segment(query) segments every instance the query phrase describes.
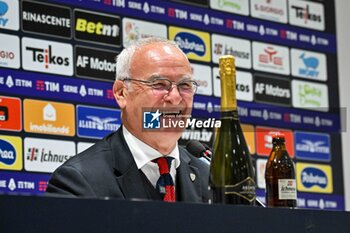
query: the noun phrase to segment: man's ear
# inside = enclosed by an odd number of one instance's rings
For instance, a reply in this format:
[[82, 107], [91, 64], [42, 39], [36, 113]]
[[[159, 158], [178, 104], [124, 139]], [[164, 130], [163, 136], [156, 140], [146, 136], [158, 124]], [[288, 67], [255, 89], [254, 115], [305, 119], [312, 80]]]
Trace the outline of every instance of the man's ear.
[[114, 82], [113, 89], [114, 96], [116, 100], [116, 101], [118, 104], [120, 108], [120, 109], [124, 109], [126, 106], [127, 102], [126, 98], [128, 93], [127, 94], [127, 90], [124, 85], [124, 84], [121, 80], [117, 80]]

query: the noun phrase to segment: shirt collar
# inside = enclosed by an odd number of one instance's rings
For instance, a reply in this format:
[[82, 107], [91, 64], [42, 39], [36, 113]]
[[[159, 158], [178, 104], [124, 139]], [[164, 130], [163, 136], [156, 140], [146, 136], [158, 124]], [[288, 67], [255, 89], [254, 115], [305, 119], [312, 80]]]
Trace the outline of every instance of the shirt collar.
[[165, 156], [172, 157], [175, 159], [175, 166], [177, 169], [180, 165], [179, 152], [178, 144], [176, 141], [176, 145], [175, 147], [168, 155], [164, 155], [140, 140], [129, 132], [123, 124], [123, 131], [122, 129], [123, 135], [135, 161], [138, 168], [139, 169], [140, 169], [145, 165], [151, 161], [157, 158]]

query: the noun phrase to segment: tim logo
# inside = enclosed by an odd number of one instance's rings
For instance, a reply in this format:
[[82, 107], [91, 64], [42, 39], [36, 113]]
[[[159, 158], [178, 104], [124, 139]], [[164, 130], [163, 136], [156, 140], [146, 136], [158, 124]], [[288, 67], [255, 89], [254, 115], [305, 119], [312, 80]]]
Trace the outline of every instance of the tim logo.
[[278, 52], [278, 51], [274, 49], [275, 48], [268, 46], [270, 47], [265, 48], [264, 50], [265, 54], [260, 54], [259, 57], [259, 61], [262, 63], [269, 64], [273, 64], [278, 66], [282, 66], [283, 64], [283, 58], [281, 57], [276, 56]]
[[161, 114], [158, 109], [156, 112], [144, 112], [143, 119], [143, 128], [146, 129], [159, 129], [160, 127], [160, 118]]
[[304, 52], [299, 57], [300, 61], [301, 60], [305, 67], [299, 69], [299, 75], [311, 77], [316, 77], [319, 75], [319, 71], [317, 69], [319, 65], [319, 59], [313, 56], [306, 57]]

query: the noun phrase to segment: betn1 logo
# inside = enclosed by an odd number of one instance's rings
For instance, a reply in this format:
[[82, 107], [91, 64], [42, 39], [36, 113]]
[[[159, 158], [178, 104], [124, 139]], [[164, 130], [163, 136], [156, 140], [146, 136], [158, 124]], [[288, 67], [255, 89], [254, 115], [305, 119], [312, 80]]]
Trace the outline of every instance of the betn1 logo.
[[161, 114], [158, 109], [156, 112], [144, 112], [143, 119], [143, 128], [146, 129], [159, 129], [160, 127], [160, 118]]

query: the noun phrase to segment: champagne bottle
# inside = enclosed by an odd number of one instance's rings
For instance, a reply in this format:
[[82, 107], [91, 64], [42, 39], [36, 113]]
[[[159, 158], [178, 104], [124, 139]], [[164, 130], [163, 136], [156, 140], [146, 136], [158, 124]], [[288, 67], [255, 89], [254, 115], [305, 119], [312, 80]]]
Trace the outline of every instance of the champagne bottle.
[[237, 111], [236, 88], [234, 57], [230, 55], [226, 55], [219, 58], [219, 64], [221, 84], [221, 126], [216, 133], [214, 141], [213, 152], [210, 168], [210, 176], [209, 180], [211, 197], [210, 202], [214, 203], [231, 204], [254, 205], [256, 196], [255, 189], [254, 172], [251, 159], [251, 156], [244, 137], [240, 124]]
[[265, 175], [266, 187], [266, 203], [268, 207], [286, 207], [292, 208], [296, 207], [296, 202], [297, 196], [296, 191], [295, 168], [294, 164], [287, 151], [285, 145], [285, 140], [284, 136], [280, 134], [275, 134], [277, 135], [273, 135], [273, 147], [266, 165]]

